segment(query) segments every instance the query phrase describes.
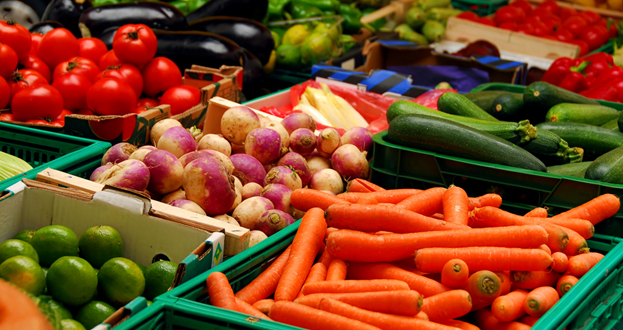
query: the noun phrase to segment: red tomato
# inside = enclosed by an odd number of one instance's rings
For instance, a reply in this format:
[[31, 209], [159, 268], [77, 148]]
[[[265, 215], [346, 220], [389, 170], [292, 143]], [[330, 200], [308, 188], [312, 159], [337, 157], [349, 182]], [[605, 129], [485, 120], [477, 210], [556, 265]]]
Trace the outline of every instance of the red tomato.
[[526, 0], [517, 0], [509, 5], [517, 7], [523, 10], [526, 14], [527, 15], [529, 15], [532, 10], [532, 5]]
[[157, 106], [161, 103], [158, 100], [150, 98], [142, 98], [137, 101], [137, 108], [146, 107], [152, 107], [152, 108]]
[[597, 13], [591, 10], [584, 10], [581, 14], [584, 16], [589, 24], [595, 24], [600, 21], [602, 21], [602, 17]]
[[49, 85], [48, 81], [40, 74], [38, 72], [31, 69], [23, 69], [17, 71], [12, 74], [11, 79], [7, 81], [11, 90], [11, 95], [16, 95], [19, 91], [33, 87], [43, 85]]
[[57, 123], [59, 123], [61, 127], [64, 126], [66, 116], [69, 115], [73, 114], [73, 112], [66, 109], [63, 109], [59, 115], [59, 116], [56, 117], [52, 123], [52, 124]]
[[131, 86], [135, 92], [138, 97], [142, 94], [144, 82], [140, 70], [131, 64], [125, 63], [118, 66], [111, 66], [97, 74], [94, 81], [104, 78], [115, 78], [123, 80]]
[[50, 123], [49, 121], [40, 119], [34, 119], [25, 121], [27, 123], [32, 124], [45, 125], [49, 125]]
[[552, 32], [545, 24], [540, 21], [537, 20], [531, 24], [533, 29], [533, 31], [532, 35], [542, 37], [548, 35]]
[[533, 26], [529, 24], [523, 23], [517, 26], [514, 31], [520, 33], [531, 35], [533, 35], [535, 32]]
[[612, 38], [613, 38], [617, 37], [619, 30], [618, 32], [617, 23], [616, 25], [613, 21], [608, 28], [608, 26], [607, 26], [609, 33], [609, 37]]
[[143, 112], [147, 111], [153, 108], [154, 107], [147, 106], [143, 106], [141, 107], [137, 107], [134, 111], [134, 113], [139, 114]]
[[39, 45], [37, 52], [37, 56], [43, 60], [47, 64], [49, 68], [56, 68], [58, 64], [71, 58], [79, 55], [79, 46], [77, 38], [69, 31], [64, 28], [55, 28], [45, 34]]
[[24, 27], [18, 24], [11, 20], [6, 21], [0, 21], [0, 42], [8, 45], [14, 50], [19, 58], [26, 56], [30, 50], [32, 44], [31, 39], [31, 35], [29, 31]]
[[82, 57], [87, 58], [91, 60], [96, 63], [98, 63], [102, 56], [108, 52], [107, 48], [103, 41], [97, 38], [92, 37], [88, 38], [78, 38], [79, 48], [79, 56]]
[[26, 69], [31, 69], [36, 71], [39, 73], [49, 82], [51, 81], [51, 75], [50, 70], [46, 64], [40, 59], [34, 55], [29, 53], [27, 56], [19, 60], [19, 64], [20, 64]]
[[510, 22], [522, 23], [525, 19], [526, 15], [524, 11], [517, 7], [509, 6], [508, 5], [502, 7], [495, 13], [494, 18], [496, 25], [499, 25], [505, 22], [512, 21]]
[[127, 83], [121, 80], [113, 78], [104, 78], [95, 82], [89, 90], [87, 94], [87, 106], [91, 109], [98, 115], [124, 115], [132, 112], [136, 108], [137, 97], [131, 86]]
[[530, 16], [537, 17], [541, 17], [545, 16], [554, 15], [551, 11], [545, 8], [539, 7], [537, 7], [531, 11]]
[[4, 78], [0, 77], [0, 109], [5, 109], [8, 104], [11, 97], [11, 91], [9, 86], [7, 82]]
[[559, 7], [558, 11], [558, 15], [563, 22], [568, 18], [572, 16], [577, 14], [577, 10], [573, 8], [569, 7]]
[[557, 40], [564, 42], [568, 42], [572, 40], [574, 40], [574, 34], [569, 31], [563, 28], [560, 28], [553, 33], [553, 36], [557, 38]]
[[14, 121], [14, 119], [12, 113], [8, 112], [2, 112], [4, 113], [0, 114], [0, 121]]
[[44, 35], [41, 33], [37, 32], [33, 32], [32, 34], [31, 32], [31, 47], [29, 53], [30, 54], [36, 56], [39, 44], [42, 39]]
[[514, 31], [517, 27], [518, 24], [516, 22], [512, 22], [508, 21], [510, 22], [505, 22], [499, 25], [498, 27], [504, 29]]
[[562, 26], [566, 29], [573, 33], [576, 38], [579, 37], [580, 33], [588, 26], [588, 24], [585, 19], [579, 16], [571, 16], [564, 21]]
[[544, 35], [539, 37], [552, 40], [554, 40], [558, 41], [558, 39], [552, 35]]
[[567, 42], [573, 44], [574, 44], [579, 46], [580, 48], [579, 56], [583, 56], [587, 54], [589, 51], [589, 47], [587, 43], [583, 40], [575, 39]]
[[61, 93], [50, 85], [41, 85], [22, 90], [13, 96], [11, 104], [12, 113], [16, 121], [25, 121], [35, 119], [52, 119], [58, 117], [63, 108], [63, 101]]
[[121, 62], [116, 56], [113, 49], [107, 52], [107, 53], [102, 56], [98, 62], [99, 69], [102, 71], [111, 66], [117, 66], [121, 64]]
[[[584, 41], [588, 44], [589, 50], [595, 49], [599, 47], [605, 43], [608, 39], [608, 32], [605, 28], [596, 26], [588, 26], [581, 32], [579, 38]], [[604, 28], [602, 29], [599, 28]]]
[[162, 93], [171, 87], [181, 85], [182, 83], [182, 75], [180, 70], [174, 62], [165, 57], [156, 57], [144, 65], [141, 71], [144, 82], [144, 87], [143, 92], [148, 96], [155, 97]]
[[488, 17], [481, 17], [478, 22], [481, 24], [492, 26], [496, 27], [494, 20], [492, 18]]
[[553, 13], [556, 13], [559, 8], [558, 3], [554, 0], [547, 0], [538, 5], [538, 8], [543, 8], [548, 10]]
[[87, 108], [83, 108], [75, 112], [75, 114], [86, 115], [95, 115], [95, 114], [92, 110]]
[[75, 57], [68, 60], [57, 65], [54, 71], [53, 75], [53, 79], [56, 80], [60, 76], [68, 72], [72, 72], [82, 74], [87, 77], [90, 81], [94, 82], [95, 78], [100, 71], [98, 65], [94, 62], [89, 59], [81, 57]]
[[560, 28], [561, 24], [560, 18], [555, 15], [551, 14], [551, 15], [540, 16], [539, 18], [541, 22], [543, 22], [548, 28], [552, 32], [557, 30]]
[[55, 87], [60, 92], [63, 97], [65, 109], [75, 110], [87, 107], [86, 97], [87, 93], [92, 85], [92, 82], [85, 76], [79, 73], [69, 72], [56, 78], [51, 86]]
[[0, 76], [8, 79], [17, 67], [18, 61], [18, 56], [12, 48], [5, 44], [0, 44]]
[[143, 24], [127, 24], [118, 29], [113, 39], [113, 48], [117, 57], [123, 62], [133, 64], [138, 67], [142, 66], [155, 56], [157, 48], [157, 39], [151, 28]]
[[475, 13], [471, 11], [465, 11], [461, 13], [456, 17], [468, 20], [477, 22], [479, 19], [478, 15]]
[[160, 99], [160, 104], [166, 104], [170, 105], [171, 109], [171, 115], [175, 115], [183, 112], [191, 108], [200, 103], [201, 94], [199, 89], [195, 87], [186, 85], [179, 85], [167, 89]]

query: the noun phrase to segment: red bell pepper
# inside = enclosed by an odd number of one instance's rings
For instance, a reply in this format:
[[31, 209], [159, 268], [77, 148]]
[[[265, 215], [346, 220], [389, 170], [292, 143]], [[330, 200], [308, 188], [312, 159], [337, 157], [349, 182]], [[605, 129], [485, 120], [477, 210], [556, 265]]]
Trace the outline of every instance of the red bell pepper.
[[566, 57], [561, 57], [553, 62], [547, 71], [546, 71], [541, 80], [549, 83], [554, 85], [558, 85], [565, 77], [570, 71], [573, 61], [573, 59]]
[[[577, 93], [588, 88], [588, 80], [582, 73], [585, 68], [590, 64], [582, 59], [568, 59], [564, 58], [559, 62], [557, 59], [550, 67], [542, 79], [542, 80], [556, 85], [560, 87]], [[547, 75], [549, 71], [550, 75]]]
[[583, 59], [590, 62], [594, 63], [599, 62], [605, 62], [610, 66], [614, 65], [612, 55], [602, 52], [598, 52], [600, 53], [596, 53], [589, 55], [585, 56]]
[[618, 79], [610, 83], [609, 85], [614, 87], [617, 91], [617, 94], [618, 98], [617, 102], [622, 102], [623, 100], [623, 78], [619, 79]]
[[587, 66], [587, 67], [584, 71], [588, 78], [589, 75], [596, 77], [600, 76], [603, 73], [610, 69], [611, 65], [610, 65], [605, 61], [591, 61], [591, 64]]
[[608, 84], [620, 78], [623, 78], [623, 68], [622, 68], [618, 66], [613, 66], [600, 74], [597, 78], [593, 83], [593, 86]]
[[616, 88], [610, 85], [604, 84], [600, 84], [602, 85], [597, 85], [579, 93], [579, 94], [584, 96], [590, 98], [608, 101], [614, 102], [618, 102], [618, 93]]
[[573, 71], [568, 74], [565, 77], [558, 86], [573, 92], [578, 93], [587, 89], [589, 85], [586, 77], [580, 72]]

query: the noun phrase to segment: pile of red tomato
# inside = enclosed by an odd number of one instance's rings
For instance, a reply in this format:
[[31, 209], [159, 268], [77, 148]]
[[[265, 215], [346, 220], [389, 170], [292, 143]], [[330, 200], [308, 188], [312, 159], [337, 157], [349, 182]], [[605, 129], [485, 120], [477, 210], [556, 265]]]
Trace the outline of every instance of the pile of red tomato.
[[65, 28], [57, 28], [45, 34], [31, 33], [24, 27], [10, 21], [0, 21], [0, 110], [10, 106], [10, 111], [0, 114], [0, 120], [43, 124], [63, 127], [65, 115], [74, 114], [108, 116], [142, 112], [162, 104], [170, 104], [172, 115], [181, 113], [200, 103], [200, 89], [182, 84], [182, 74], [175, 63], [164, 57], [154, 57], [157, 50], [157, 39], [150, 27], [140, 24], [122, 26], [116, 33], [113, 42], [113, 49], [109, 50], [103, 42], [96, 38], [77, 38]]
[[464, 12], [457, 16], [461, 18], [517, 32], [578, 45], [580, 49], [580, 57], [608, 42], [609, 38], [616, 37], [618, 32], [616, 22], [604, 20], [597, 12], [588, 10], [580, 12], [573, 8], [559, 6], [555, 0], [546, 0], [534, 8], [527, 0], [518, 0], [497, 10], [492, 19], [479, 18], [474, 12]]

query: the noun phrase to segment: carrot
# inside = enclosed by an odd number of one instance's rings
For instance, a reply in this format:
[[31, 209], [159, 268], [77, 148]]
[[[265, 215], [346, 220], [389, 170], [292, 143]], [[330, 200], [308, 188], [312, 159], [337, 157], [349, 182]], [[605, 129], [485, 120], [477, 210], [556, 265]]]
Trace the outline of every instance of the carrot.
[[378, 201], [374, 198], [376, 197], [366, 194], [362, 194], [359, 198], [356, 204], [378, 204]]
[[252, 306], [261, 312], [267, 315], [268, 314], [270, 309], [275, 302], [273, 299], [263, 299], [255, 302]]
[[347, 271], [347, 266], [345, 262], [339, 259], [333, 259], [330, 264], [330, 265], [327, 270], [326, 281], [341, 281], [346, 279]]
[[326, 211], [326, 218], [328, 226], [344, 229], [350, 229], [359, 230], [367, 232], [386, 231], [397, 233], [409, 233], [435, 230], [440, 231], [459, 230], [470, 229], [468, 226], [441, 221], [393, 206], [373, 205], [349, 204], [336, 204], [329, 207]]
[[557, 282], [561, 275], [555, 272], [547, 271], [519, 271], [515, 272], [511, 272], [511, 279], [514, 285], [518, 288], [531, 290], [543, 286], [553, 286]]
[[491, 306], [491, 311], [494, 316], [499, 320], [503, 322], [507, 322], [514, 321], [520, 318], [526, 314], [523, 308], [524, 300], [528, 293], [528, 291], [522, 289], [518, 289], [505, 295], [501, 295], [494, 300]]
[[386, 291], [409, 290], [410, 288], [406, 282], [392, 279], [381, 279], [377, 280], [353, 280], [331, 281], [333, 282], [325, 281], [305, 284], [302, 290], [305, 295], [317, 293], [344, 293], [367, 292]]
[[[310, 271], [304, 283], [303, 287], [308, 284], [313, 283], [320, 282], [324, 282], [326, 278], [327, 269], [323, 263], [317, 262], [319, 263], [314, 264], [310, 270]], [[298, 295], [297, 298], [304, 296], [303, 292], [302, 287], [301, 290]]]
[[472, 303], [470, 294], [464, 290], [452, 290], [440, 294], [425, 298], [421, 309], [426, 313], [431, 321], [435, 322], [457, 318], [465, 315], [471, 311]]
[[347, 293], [321, 293], [306, 295], [295, 300], [295, 302], [315, 308], [319, 306], [321, 300], [325, 298], [335, 299], [353, 306], [367, 310], [376, 312], [409, 316], [413, 317], [421, 310], [423, 301], [422, 295], [415, 291], [411, 290], [399, 290], [397, 291], [385, 291], [369, 292]]
[[410, 289], [418, 292], [427, 297], [450, 290], [450, 288], [434, 280], [428, 278], [408, 271], [387, 263], [350, 263], [348, 269], [348, 273], [347, 278], [352, 279], [366, 280], [373, 279], [394, 279], [404, 281], [409, 285]]
[[552, 254], [553, 261], [551, 267], [554, 272], [563, 273], [567, 270], [568, 262], [568, 258], [566, 254], [559, 252], [557, 252]]
[[342, 200], [347, 201], [351, 203], [356, 203], [362, 195], [368, 195], [374, 197], [378, 203], [387, 203], [396, 204], [411, 196], [422, 192], [422, 190], [416, 189], [392, 189], [394, 190], [377, 191], [379, 192], [361, 193], [349, 192], [340, 194], [336, 196], [338, 198]]
[[214, 306], [230, 310], [236, 310], [237, 306], [235, 297], [232, 289], [226, 276], [221, 272], [213, 272], [207, 277], [206, 282], [210, 299], [210, 304]]
[[[328, 227], [326, 231], [325, 238], [326, 239], [330, 233], [336, 231], [340, 229], [329, 227]], [[324, 253], [324, 250], [323, 251]]]
[[333, 329], [338, 330], [347, 329], [360, 330], [358, 329], [370, 330], [378, 328], [362, 322], [324, 311], [287, 301], [277, 301], [271, 308], [269, 315], [273, 320], [290, 325], [308, 329], [328, 330]]
[[500, 295], [505, 295], [509, 293], [511, 291], [512, 283], [510, 276], [507, 272], [501, 271], [498, 271], [494, 272], [498, 277], [500, 279], [501, 287], [501, 291]]
[[327, 226], [323, 216], [323, 211], [318, 208], [313, 208], [307, 212], [301, 221], [298, 231], [293, 240], [290, 255], [286, 264], [275, 291], [275, 301], [284, 300], [293, 301], [298, 294], [311, 268], [315, 257], [319, 249], [319, 242], [323, 241]]
[[564, 228], [573, 230], [580, 234], [583, 238], [588, 239], [592, 237], [595, 231], [593, 224], [590, 221], [578, 219], [571, 219], [549, 218], [539, 218], [538, 220], [544, 221], [544, 222], [560, 226]]
[[349, 203], [337, 197], [314, 189], [303, 188], [301, 189], [297, 189], [292, 192], [290, 199], [291, 205], [295, 208], [302, 211], [307, 211], [311, 209], [317, 207], [326, 210], [330, 206], [334, 204], [349, 204]]
[[545, 218], [549, 217], [548, 216], [548, 212], [546, 208], [540, 207], [538, 207], [533, 209], [524, 215], [526, 217]]
[[499, 278], [494, 272], [484, 270], [482, 271], [478, 271], [472, 274], [463, 288], [465, 290], [469, 293], [472, 299], [472, 311], [480, 309], [489, 305], [501, 294], [501, 283]]
[[319, 259], [318, 262], [324, 264], [325, 268], [329, 269], [328, 268], [330, 264], [333, 259], [333, 257], [330, 253], [329, 249], [325, 247], [325, 249]]
[[443, 211], [442, 202], [442, 197], [447, 189], [442, 187], [434, 187], [426, 190], [420, 193], [407, 198], [396, 205], [396, 207], [402, 208], [414, 212], [427, 216], [430, 216], [436, 213], [439, 213]]
[[429, 216], [435, 219], [441, 220], [445, 220], [445, 218], [443, 214], [441, 213], [436, 213]]
[[478, 327], [470, 323], [458, 320], [442, 320], [444, 321], [440, 321], [437, 323], [449, 326], [463, 330], [481, 330]]
[[588, 253], [589, 251], [588, 245], [585, 239], [579, 234], [575, 231], [567, 228], [563, 229], [566, 231], [569, 237], [569, 242], [567, 246], [561, 251], [565, 254], [569, 256], [574, 256], [579, 254]]
[[467, 281], [469, 277], [469, 269], [466, 263], [458, 258], [450, 260], [443, 266], [441, 274], [441, 282], [442, 284], [454, 289], [458, 289], [464, 286]]
[[291, 251], [291, 245], [264, 271], [250, 283], [235, 294], [235, 296], [244, 301], [251, 304], [255, 303], [256, 301], [264, 299], [274, 293]]
[[614, 215], [619, 211], [620, 203], [618, 196], [611, 194], [603, 194], [585, 203], [560, 214], [556, 215], [551, 218], [562, 219], [582, 219], [590, 221], [594, 225]]
[[518, 320], [520, 321], [519, 322], [526, 324], [532, 327], [533, 326], [538, 322], [539, 318], [534, 316], [527, 315]]
[[547, 244], [542, 244], [544, 245], [539, 246], [539, 249], [541, 249], [545, 251], [549, 254], [552, 255], [552, 254], [551, 250]]
[[425, 330], [444, 329], [452, 329], [451, 327], [439, 325], [438, 324], [415, 318], [374, 312], [359, 308], [337, 300], [324, 298], [320, 301], [319, 308], [322, 310], [370, 324], [384, 330], [400, 330], [421, 329]]
[[432, 247], [461, 247], [486, 246], [521, 248], [535, 248], [548, 241], [548, 234], [541, 226], [510, 226], [512, 227], [483, 228], [468, 230], [442, 231], [434, 231], [406, 234], [394, 234], [376, 235], [353, 230], [343, 229], [331, 233], [327, 239], [327, 249], [331, 255], [342, 260], [366, 262], [381, 262], [396, 261], [412, 257], [415, 250]]
[[563, 275], [558, 281], [556, 285], [556, 289], [560, 297], [564, 296], [579, 280], [578, 278], [572, 275]]
[[462, 248], [426, 248], [416, 251], [415, 256], [415, 261], [417, 268], [421, 271], [429, 273], [440, 273], [445, 263], [452, 259], [462, 259], [468, 266], [470, 271], [489, 270], [493, 271], [514, 270], [516, 271], [543, 270], [548, 268], [552, 260], [551, 256], [544, 251], [539, 249], [527, 249], [496, 247], [464, 247]]
[[443, 212], [445, 221], [452, 223], [456, 223], [466, 225], [468, 224], [468, 211], [469, 203], [467, 194], [462, 188], [455, 186], [450, 186], [443, 195], [442, 200]]
[[529, 292], [524, 301], [524, 309], [528, 315], [535, 316], [540, 316], [546, 313], [555, 303], [559, 301], [559, 296], [557, 291], [552, 287], [548, 286], [544, 286], [535, 289]]
[[234, 298], [236, 299], [236, 306], [235, 310], [241, 313], [242, 313], [256, 317], [262, 319], [271, 320], [268, 316], [256, 308], [244, 301], [238, 298]]
[[370, 192], [385, 191], [385, 189], [373, 183], [366, 180], [357, 178], [350, 181], [347, 186], [347, 191], [350, 192]]
[[429, 318], [427, 314], [422, 311], [419, 312], [419, 313], [415, 315], [415, 318], [423, 320], [429, 321]]
[[579, 278], [586, 274], [586, 273], [600, 261], [603, 259], [604, 255], [600, 253], [593, 252], [589, 253], [569, 257], [567, 269], [570, 274], [575, 276]]
[[492, 193], [488, 194], [473, 198], [469, 198], [469, 202], [468, 207], [470, 211], [476, 208], [479, 208], [487, 206], [496, 207], [496, 208], [500, 207], [502, 203], [502, 199], [500, 195]]
[[475, 312], [474, 317], [475, 315], [476, 324], [483, 330], [529, 330], [531, 326], [518, 322], [514, 321], [510, 322], [502, 322], [497, 319], [488, 308], [484, 308]]

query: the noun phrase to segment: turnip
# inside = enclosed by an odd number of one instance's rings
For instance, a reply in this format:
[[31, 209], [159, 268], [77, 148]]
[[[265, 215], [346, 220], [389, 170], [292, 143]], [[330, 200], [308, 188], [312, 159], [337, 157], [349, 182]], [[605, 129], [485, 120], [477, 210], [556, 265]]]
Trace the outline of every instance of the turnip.
[[270, 236], [283, 229], [294, 222], [293, 218], [288, 214], [280, 210], [274, 209], [266, 212], [262, 215], [258, 221], [257, 226], [257, 230], [261, 231], [268, 236]]
[[292, 168], [281, 166], [276, 166], [268, 172], [264, 180], [264, 186], [277, 183], [285, 185], [293, 191], [302, 188], [302, 182], [299, 175]]
[[302, 128], [306, 128], [312, 131], [312, 132], [316, 130], [316, 124], [313, 118], [307, 114], [302, 112], [295, 112], [290, 114], [283, 119], [281, 123], [287, 131], [289, 135], [290, 134], [297, 129]]
[[230, 174], [234, 171], [234, 166], [227, 156], [219, 152], [212, 150], [201, 150], [197, 151], [194, 151], [186, 154], [179, 158], [180, 162], [184, 168], [192, 161], [201, 158], [215, 158], [222, 162], [223, 164], [230, 173]]
[[344, 192], [344, 186], [342, 178], [338, 172], [332, 169], [324, 169], [317, 172], [312, 176], [309, 187], [316, 190], [323, 190], [331, 192], [335, 194]]
[[271, 122], [264, 127], [275, 130], [280, 135], [282, 147], [281, 154], [285, 154], [289, 151], [290, 141], [290, 135], [287, 131], [280, 123], [275, 122]]
[[332, 153], [341, 145], [341, 139], [339, 134], [337, 130], [333, 128], [327, 128], [322, 130], [319, 134], [317, 141], [317, 150], [320, 155], [327, 158], [331, 157]]
[[242, 202], [242, 195], [241, 190], [240, 190], [236, 188], [235, 190], [236, 194], [236, 197], [229, 211], [230, 212], [234, 211], [238, 205]]
[[265, 235], [262, 231], [256, 230], [252, 230], [250, 231], [249, 248], [261, 242], [267, 238], [268, 238], [266, 234]]
[[267, 164], [269, 165], [265, 165], [263, 166], [266, 172], [269, 172], [273, 168], [278, 165], [274, 164]]
[[[113, 164], [109, 163], [110, 164], [103, 165], [95, 169], [92, 173], [90, 177], [90, 180], [93, 181], [97, 181], [97, 180], [105, 171], [113, 166]], [[261, 186], [260, 189], [261, 191]]]
[[267, 128], [258, 128], [251, 131], [246, 137], [245, 144], [245, 153], [254, 157], [264, 165], [271, 164], [278, 160], [282, 154], [281, 137], [275, 130]]
[[134, 152], [132, 154], [129, 158], [130, 159], [134, 159], [142, 161], [149, 152], [156, 150], [158, 150], [156, 147], [147, 145], [139, 148]]
[[367, 178], [369, 170], [369, 164], [366, 158], [366, 152], [361, 152], [355, 145], [349, 144], [344, 144], [334, 152], [331, 158], [331, 165], [338, 173], [348, 180], [359, 178]]
[[235, 185], [235, 189], [240, 190], [241, 193], [243, 189], [243, 186], [239, 178], [238, 178], [234, 176], [233, 175]]
[[204, 135], [202, 130], [196, 127], [197, 126], [192, 126], [192, 127], [187, 129], [189, 132], [193, 137], [197, 143], [199, 142]]
[[218, 151], [224, 154], [229, 157], [232, 151], [231, 145], [222, 135], [212, 134], [207, 134], [201, 138], [201, 139], [198, 143], [198, 150], [213, 150]]
[[302, 211], [295, 208], [292, 215], [293, 217], [293, 219], [300, 219], [307, 213], [304, 211]]
[[223, 136], [232, 143], [237, 144], [243, 144], [248, 134], [253, 130], [261, 127], [260, 119], [256, 113], [246, 106], [237, 106], [229, 109], [224, 113], [221, 119], [221, 131]]
[[238, 222], [232, 217], [226, 214], [221, 215], [215, 216], [213, 218], [217, 220], [225, 222], [233, 225], [240, 226]]
[[230, 157], [230, 161], [231, 161], [234, 167], [233, 175], [239, 178], [243, 184], [247, 184], [253, 182], [262, 185], [265, 177], [266, 176], [266, 172], [262, 164], [256, 159], [252, 156], [245, 154], [235, 154]]
[[178, 158], [184, 155], [197, 149], [197, 144], [193, 137], [187, 130], [182, 127], [173, 127], [168, 130], [160, 137], [158, 141], [157, 148], [161, 150], [165, 150], [170, 152]]
[[166, 194], [178, 190], [182, 185], [182, 179], [184, 168], [178, 159], [171, 153], [165, 150], [155, 150], [147, 154], [142, 162], [149, 168], [150, 174], [150, 181], [147, 190], [160, 194]]
[[102, 158], [101, 165], [106, 165], [104, 164], [110, 163], [115, 164], [129, 159], [132, 154], [137, 150], [137, 147], [133, 145], [128, 143], [122, 142], [123, 143], [118, 143], [109, 148]]
[[166, 203], [179, 199], [186, 199], [186, 195], [184, 191], [185, 190], [179, 189], [177, 190], [172, 192], [164, 196], [161, 200], [161, 202]]
[[353, 127], [344, 133], [341, 139], [342, 145], [349, 144], [355, 145], [361, 152], [367, 152], [369, 155], [372, 150], [373, 144], [373, 136], [371, 132], [367, 129], [362, 127]]
[[265, 128], [272, 122], [272, 120], [264, 116], [259, 116], [260, 122], [260, 127]]
[[235, 188], [233, 179], [221, 161], [213, 157], [207, 157], [194, 160], [185, 167], [182, 179], [182, 184], [186, 194], [186, 198], [200, 205], [207, 215], [212, 216], [227, 213], [233, 204], [236, 198]]
[[326, 193], [331, 195], [336, 196], [337, 194], [331, 191], [325, 190], [318, 190], [321, 192]]
[[114, 165], [105, 171], [97, 178], [96, 182], [106, 185], [108, 185], [140, 191], [146, 190], [150, 180], [150, 172], [148, 167], [142, 162], [137, 160], [130, 159]]
[[260, 184], [254, 182], [250, 182], [243, 186], [242, 193], [242, 200], [245, 200], [252, 197], [256, 196], [260, 196], [263, 188]]
[[250, 229], [255, 229], [257, 222], [264, 212], [269, 210], [274, 209], [274, 205], [269, 199], [262, 197], [252, 197], [241, 202], [238, 206], [233, 212], [232, 216], [239, 222], [240, 226]]
[[302, 187], [306, 187], [308, 185], [312, 175], [305, 159], [303, 156], [295, 152], [290, 152], [281, 157], [276, 166], [281, 166], [290, 167], [295, 170], [300, 177], [302, 183]]
[[304, 156], [311, 154], [314, 150], [316, 148], [317, 140], [316, 136], [313, 131], [305, 128], [299, 128], [293, 132], [290, 136], [290, 147], [293, 151], [298, 153]]
[[205, 211], [197, 204], [196, 203], [186, 199], [178, 199], [170, 202], [167, 204], [177, 207], [199, 214], [204, 215], [206, 215]]
[[269, 199], [273, 204], [275, 209], [288, 213], [292, 213], [293, 211], [292, 207], [290, 204], [290, 199], [292, 192], [292, 190], [286, 186], [281, 184], [269, 184], [263, 188], [260, 196]]
[[169, 129], [173, 127], [181, 127], [183, 128], [182, 124], [178, 121], [174, 119], [164, 119], [154, 124], [150, 132], [150, 136], [153, 146], [157, 146], [158, 141], [163, 134]]
[[231, 175], [235, 169], [235, 168], [229, 157], [222, 153], [218, 151], [214, 150], [202, 150], [201, 152], [207, 153], [212, 155], [216, 157], [223, 163]]
[[317, 172], [323, 169], [330, 169], [331, 167], [331, 163], [329, 159], [322, 157], [318, 156], [314, 156], [316, 157], [307, 158], [307, 164], [309, 169], [312, 176]]

